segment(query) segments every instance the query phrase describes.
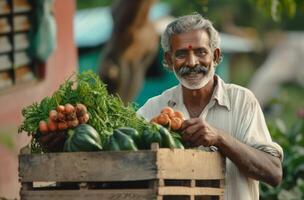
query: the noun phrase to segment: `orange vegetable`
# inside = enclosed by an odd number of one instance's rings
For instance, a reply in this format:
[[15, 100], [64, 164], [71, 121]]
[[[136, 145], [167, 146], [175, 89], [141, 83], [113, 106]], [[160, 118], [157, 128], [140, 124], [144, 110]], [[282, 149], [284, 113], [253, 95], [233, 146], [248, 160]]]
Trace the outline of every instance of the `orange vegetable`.
[[57, 116], [58, 121], [65, 121], [66, 119], [65, 115], [61, 112], [59, 112], [58, 111]]
[[59, 122], [58, 125], [58, 130], [64, 130], [68, 128], [68, 123], [66, 122]]
[[87, 113], [87, 109], [85, 105], [78, 103], [75, 108], [76, 108], [76, 113], [78, 117], [83, 116]]
[[56, 131], [58, 127], [57, 128], [57, 123], [51, 120], [49, 120], [47, 124], [48, 126], [49, 131]]
[[184, 120], [184, 116], [182, 112], [178, 111], [175, 111], [174, 113], [174, 117], [178, 117], [178, 118], [182, 119], [182, 122]]
[[164, 113], [161, 113], [157, 118], [158, 123], [162, 125], [166, 125], [171, 123], [171, 121], [168, 115]]
[[87, 112], [85, 115], [78, 118], [79, 124], [87, 123], [87, 122], [89, 119], [89, 115]]
[[179, 130], [181, 128], [182, 124], [182, 119], [178, 118], [179, 117], [175, 117], [171, 119], [171, 129], [174, 130]]
[[47, 133], [49, 131], [47, 122], [43, 120], [42, 119], [39, 123], [39, 131], [42, 133]]
[[68, 103], [69, 104], [65, 104], [65, 113], [68, 115], [73, 113], [74, 111], [75, 113], [75, 109], [74, 106]]
[[67, 123], [69, 128], [76, 128], [74, 127], [78, 126], [79, 122], [78, 119], [74, 119], [76, 120], [68, 121]]
[[161, 114], [167, 114], [170, 118], [174, 117], [174, 110], [170, 107], [166, 106], [168, 107], [164, 107], [161, 111]]
[[76, 112], [71, 112], [73, 113], [66, 114], [65, 117], [67, 121], [72, 121], [76, 119], [77, 119]]
[[55, 110], [51, 110], [49, 113], [49, 119], [55, 122], [57, 121], [57, 111]]
[[65, 107], [62, 105], [58, 105], [56, 109], [58, 113], [64, 113], [65, 111]]

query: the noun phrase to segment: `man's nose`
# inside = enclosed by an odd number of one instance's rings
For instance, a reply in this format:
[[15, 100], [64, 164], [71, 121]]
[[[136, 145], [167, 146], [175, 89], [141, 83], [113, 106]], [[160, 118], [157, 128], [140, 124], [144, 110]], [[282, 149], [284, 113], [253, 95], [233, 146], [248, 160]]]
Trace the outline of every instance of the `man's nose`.
[[186, 65], [190, 67], [194, 67], [198, 64], [198, 60], [196, 56], [195, 56], [193, 52], [189, 52]]

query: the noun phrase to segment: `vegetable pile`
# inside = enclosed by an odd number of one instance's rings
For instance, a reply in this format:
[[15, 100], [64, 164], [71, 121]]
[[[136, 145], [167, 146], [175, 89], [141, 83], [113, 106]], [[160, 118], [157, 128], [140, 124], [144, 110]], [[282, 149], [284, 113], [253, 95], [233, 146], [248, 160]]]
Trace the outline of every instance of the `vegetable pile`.
[[161, 125], [166, 126], [170, 129], [174, 131], [178, 131], [181, 127], [183, 122], [184, 122], [184, 117], [181, 111], [175, 111], [170, 107], [166, 107], [162, 109], [161, 113], [157, 116], [153, 118], [152, 118], [151, 122], [156, 123]]
[[[46, 97], [39, 103], [36, 102], [22, 110], [24, 120], [20, 126], [18, 132], [26, 132], [32, 136], [31, 147], [32, 152], [47, 152], [47, 150], [43, 149], [38, 141], [39, 136], [45, 134], [55, 134], [60, 131], [64, 131], [68, 136], [64, 146], [63, 151], [87, 151], [110, 150], [126, 150], [149, 149], [152, 142], [158, 142], [161, 147], [178, 148], [183, 148], [180, 141], [181, 137], [177, 134], [165, 128], [153, 123], [148, 122], [136, 115], [136, 110], [133, 104], [124, 105], [120, 98], [116, 96], [108, 94], [105, 85], [93, 71], [87, 71], [80, 74], [74, 75], [67, 79], [51, 97]], [[174, 118], [170, 118], [171, 130], [178, 130], [182, 124], [174, 126]], [[175, 116], [179, 115], [175, 111]]]
[[69, 128], [74, 128], [78, 126], [80, 124], [87, 123], [89, 119], [89, 114], [87, 113], [87, 109], [85, 105], [78, 103], [75, 107], [69, 103], [64, 106], [62, 105], [58, 105], [56, 109], [57, 110], [51, 110], [49, 113], [49, 117], [47, 121], [41, 120], [39, 123], [39, 132], [43, 134], [45, 134], [49, 132], [60, 131], [65, 130]]

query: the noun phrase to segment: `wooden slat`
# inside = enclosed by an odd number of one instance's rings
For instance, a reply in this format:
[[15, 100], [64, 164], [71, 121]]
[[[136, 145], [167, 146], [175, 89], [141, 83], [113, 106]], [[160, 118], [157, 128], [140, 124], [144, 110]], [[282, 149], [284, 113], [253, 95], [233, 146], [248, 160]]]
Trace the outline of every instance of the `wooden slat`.
[[148, 151], [123, 151], [119, 152], [86, 152], [64, 153], [31, 154], [21, 155], [19, 157], [19, 174], [21, 182], [28, 182], [35, 181], [48, 182], [52, 181], [61, 182], [66, 182], [113, 181], [121, 181], [144, 180], [156, 179], [156, 152]]
[[225, 175], [225, 164], [223, 159], [221, 155], [217, 152], [206, 152], [198, 150], [193, 150], [167, 149], [160, 149], [157, 153], [158, 174], [158, 178], [163, 179], [191, 179], [202, 180], [213, 179], [211, 180], [220, 179], [224, 179]]
[[[220, 187], [223, 188], [225, 187], [225, 180], [220, 180]], [[220, 196], [219, 200], [224, 200], [224, 196]]]
[[118, 190], [64, 190], [57, 190], [51, 191], [47, 190], [41, 191], [21, 191], [20, 194], [22, 200], [42, 200], [40, 199], [47, 200], [72, 200], [70, 199], [77, 200], [132, 200], [142, 200], [155, 199], [156, 197], [155, 193], [151, 190], [145, 189], [133, 189], [123, 190]]
[[[196, 181], [195, 180], [191, 180], [190, 183], [190, 187], [193, 188], [196, 186]], [[195, 195], [190, 195], [190, 200], [195, 200]]]
[[168, 186], [164, 187], [159, 187], [158, 194], [161, 195], [212, 195], [217, 196], [224, 195], [224, 189], [217, 188], [203, 187], [205, 188], [195, 187], [190, 187], [172, 186]]

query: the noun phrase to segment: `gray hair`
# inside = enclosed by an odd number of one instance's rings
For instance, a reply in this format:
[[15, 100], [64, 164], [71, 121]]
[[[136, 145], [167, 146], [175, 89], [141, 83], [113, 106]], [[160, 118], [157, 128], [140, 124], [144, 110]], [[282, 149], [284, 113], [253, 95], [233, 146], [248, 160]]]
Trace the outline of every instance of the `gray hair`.
[[[215, 50], [216, 48], [220, 48], [220, 37], [218, 32], [213, 26], [211, 22], [207, 19], [206, 19], [199, 14], [194, 14], [190, 15], [186, 15], [178, 18], [169, 24], [166, 28], [164, 33], [162, 34], [161, 39], [161, 44], [164, 51], [165, 52], [167, 52], [171, 51], [171, 37], [174, 35], [189, 32], [195, 30], [205, 30], [209, 36], [210, 40], [210, 46], [212, 50]], [[164, 59], [163, 63], [165, 67], [169, 67]]]

